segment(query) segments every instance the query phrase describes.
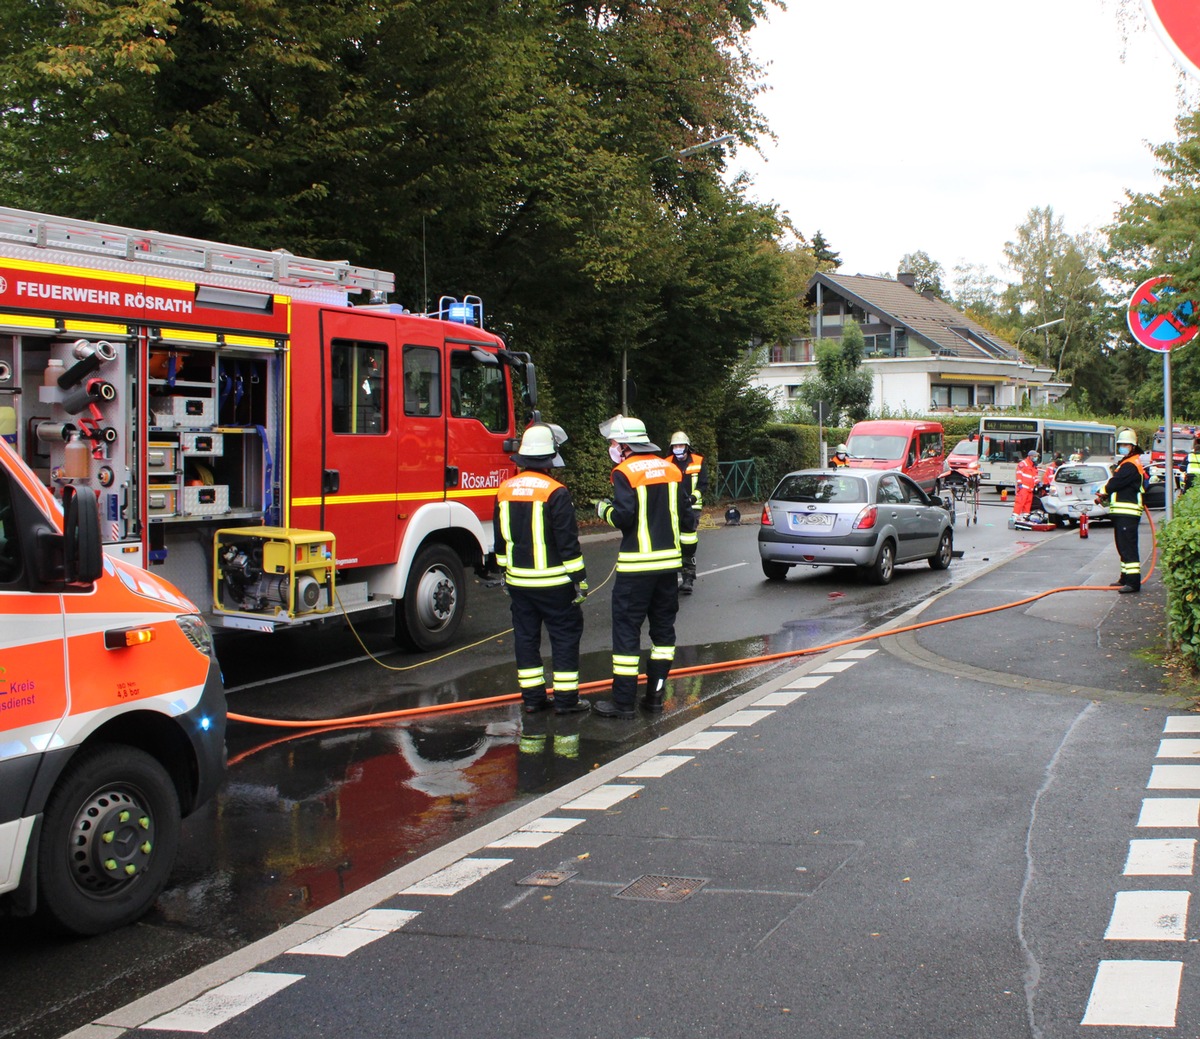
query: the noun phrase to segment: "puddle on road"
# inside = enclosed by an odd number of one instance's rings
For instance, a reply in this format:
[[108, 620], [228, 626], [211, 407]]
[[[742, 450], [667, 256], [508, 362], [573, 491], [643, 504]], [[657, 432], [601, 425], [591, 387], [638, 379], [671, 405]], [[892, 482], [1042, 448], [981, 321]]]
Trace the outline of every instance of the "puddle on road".
[[[165, 922], [236, 940], [250, 941], [352, 892], [511, 808], [522, 800], [541, 795], [705, 712], [796, 661], [670, 680], [665, 714], [655, 719], [641, 714], [633, 724], [586, 715], [522, 714], [518, 704], [456, 711], [363, 726], [296, 732], [230, 724], [228, 776], [217, 797], [186, 824], [177, 869], [153, 912]], [[777, 635], [679, 649], [675, 667], [746, 658], [821, 644], [832, 636], [820, 623], [793, 624]], [[458, 702], [493, 695], [512, 686], [512, 667], [485, 669], [439, 686], [392, 686], [393, 701], [374, 710]], [[585, 679], [607, 672], [608, 654], [586, 654], [580, 665]], [[290, 712], [295, 717], [305, 708], [292, 687]], [[258, 714], [241, 698], [237, 710]]]

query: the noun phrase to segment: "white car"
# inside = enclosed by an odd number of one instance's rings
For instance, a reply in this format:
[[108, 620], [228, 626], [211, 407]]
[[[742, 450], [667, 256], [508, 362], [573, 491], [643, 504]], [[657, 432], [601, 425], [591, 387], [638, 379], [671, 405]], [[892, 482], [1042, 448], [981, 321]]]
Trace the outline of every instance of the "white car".
[[1087, 511], [1089, 522], [1108, 518], [1107, 506], [1095, 504], [1095, 496], [1108, 480], [1111, 474], [1105, 465], [1092, 463], [1067, 463], [1056, 469], [1050, 489], [1041, 496], [1042, 509], [1053, 522], [1060, 526], [1078, 524], [1080, 513]]

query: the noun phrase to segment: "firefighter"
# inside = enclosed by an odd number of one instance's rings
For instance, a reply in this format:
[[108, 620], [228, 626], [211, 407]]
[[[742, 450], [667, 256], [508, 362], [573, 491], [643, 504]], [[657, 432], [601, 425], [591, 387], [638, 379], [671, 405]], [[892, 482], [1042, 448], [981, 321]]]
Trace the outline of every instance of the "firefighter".
[[1135, 433], [1132, 429], [1122, 429], [1116, 438], [1118, 462], [1113, 474], [1096, 496], [1096, 504], [1107, 504], [1109, 516], [1113, 524], [1115, 544], [1120, 560], [1119, 594], [1140, 593], [1141, 577], [1138, 538], [1138, 528], [1143, 509], [1143, 492], [1145, 476]]
[[[499, 486], [494, 513], [495, 552], [510, 599], [518, 680], [525, 712], [531, 714], [552, 708], [559, 714], [586, 712], [591, 705], [579, 698], [579, 649], [583, 628], [582, 603], [588, 591], [585, 565], [581, 553], [575, 508], [568, 490], [550, 475], [550, 470], [564, 465], [557, 448], [568, 439], [560, 427], [537, 422], [525, 430], [517, 454], [510, 456], [520, 471]], [[541, 635], [543, 624], [549, 636], [553, 665], [553, 700], [549, 697], [541, 653]]]
[[1191, 452], [1188, 454], [1186, 462], [1186, 471], [1184, 485], [1184, 491], [1190, 490], [1200, 473], [1200, 436], [1197, 436], [1193, 444]]
[[849, 465], [848, 454], [848, 448], [846, 444], [841, 443], [836, 446], [834, 457], [830, 460], [831, 467], [835, 468], [846, 467]]
[[611, 701], [598, 701], [593, 709], [599, 717], [633, 719], [640, 660], [642, 623], [648, 619], [651, 644], [646, 691], [639, 704], [650, 713], [662, 712], [666, 679], [675, 655], [675, 620], [678, 609], [678, 575], [682, 567], [681, 534], [694, 529], [694, 515], [682, 471], [656, 454], [660, 449], [649, 441], [643, 421], [618, 415], [600, 425], [600, 433], [608, 440], [612, 469], [613, 498], [596, 502], [598, 518], [622, 532], [612, 598], [613, 679]]
[[1014, 504], [1014, 517], [1027, 517], [1033, 508], [1034, 491], [1039, 481], [1038, 463], [1040, 456], [1036, 450], [1030, 450], [1021, 462], [1017, 465], [1015, 477], [1016, 483], [1016, 492]]
[[682, 569], [681, 573], [680, 594], [691, 595], [696, 575], [696, 552], [698, 541], [698, 529], [704, 494], [708, 489], [708, 473], [704, 457], [692, 450], [689, 436], [684, 431], [677, 431], [671, 437], [671, 455], [666, 458], [682, 471], [684, 485], [692, 499], [692, 513], [696, 529], [689, 532], [681, 530]]

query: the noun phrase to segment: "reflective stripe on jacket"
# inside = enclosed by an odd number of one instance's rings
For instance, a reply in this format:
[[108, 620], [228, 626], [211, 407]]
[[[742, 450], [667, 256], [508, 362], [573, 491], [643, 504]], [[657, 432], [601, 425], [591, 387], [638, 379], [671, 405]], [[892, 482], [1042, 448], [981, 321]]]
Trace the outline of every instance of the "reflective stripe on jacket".
[[573, 502], [566, 488], [548, 475], [537, 471], [525, 471], [506, 481], [498, 489], [493, 522], [497, 563], [504, 568], [507, 583], [514, 588], [550, 588], [585, 580], [586, 572], [578, 537], [577, 521]]

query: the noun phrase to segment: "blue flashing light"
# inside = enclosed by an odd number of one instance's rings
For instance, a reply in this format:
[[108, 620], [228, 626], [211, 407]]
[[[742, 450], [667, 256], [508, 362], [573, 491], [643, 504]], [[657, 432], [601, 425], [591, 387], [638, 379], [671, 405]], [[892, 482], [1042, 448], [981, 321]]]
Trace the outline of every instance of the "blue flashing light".
[[203, 731], [207, 732], [211, 727], [211, 719], [207, 716], [202, 716], [199, 722], [200, 728]]
[[475, 309], [472, 304], [464, 302], [455, 302], [450, 304], [447, 310], [446, 319], [453, 322], [475, 325]]

